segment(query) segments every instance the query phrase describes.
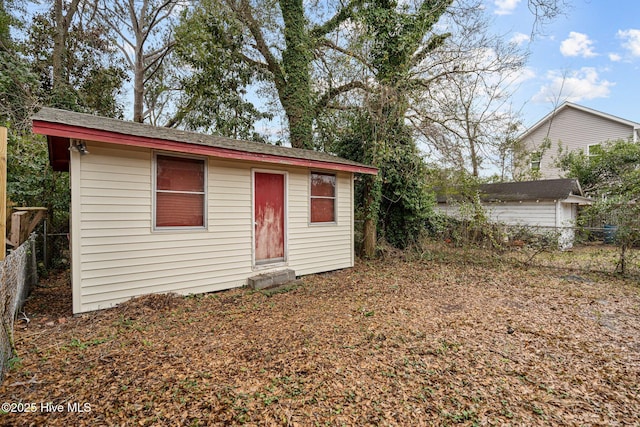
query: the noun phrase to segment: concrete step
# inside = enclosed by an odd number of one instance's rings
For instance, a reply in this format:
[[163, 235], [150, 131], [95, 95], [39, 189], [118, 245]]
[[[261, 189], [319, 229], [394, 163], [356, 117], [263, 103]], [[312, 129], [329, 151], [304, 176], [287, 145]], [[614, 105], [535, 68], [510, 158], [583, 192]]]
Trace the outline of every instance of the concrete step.
[[277, 286], [279, 286], [292, 281], [296, 279], [295, 271], [291, 269], [287, 269], [260, 274], [249, 278], [248, 281], [248, 286], [254, 290], [258, 290], [270, 288]]

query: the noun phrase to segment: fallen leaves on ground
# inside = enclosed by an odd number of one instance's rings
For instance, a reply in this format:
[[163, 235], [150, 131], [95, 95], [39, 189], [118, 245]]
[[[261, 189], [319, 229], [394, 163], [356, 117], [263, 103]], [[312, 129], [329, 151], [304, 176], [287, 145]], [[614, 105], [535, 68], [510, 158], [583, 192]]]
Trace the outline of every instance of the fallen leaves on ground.
[[280, 293], [256, 292], [246, 288], [198, 296], [152, 295], [135, 299], [112, 309], [71, 317], [67, 275], [39, 287], [25, 309], [30, 321], [17, 322], [15, 339], [20, 359], [0, 386], [3, 402], [34, 404], [35, 412], [0, 415], [1, 425], [289, 425], [627, 425], [640, 425], [640, 290], [637, 283], [603, 276], [583, 277], [557, 270], [523, 269], [501, 263], [471, 264], [413, 261], [394, 258], [376, 262], [359, 262], [354, 269], [306, 277], [298, 287]]

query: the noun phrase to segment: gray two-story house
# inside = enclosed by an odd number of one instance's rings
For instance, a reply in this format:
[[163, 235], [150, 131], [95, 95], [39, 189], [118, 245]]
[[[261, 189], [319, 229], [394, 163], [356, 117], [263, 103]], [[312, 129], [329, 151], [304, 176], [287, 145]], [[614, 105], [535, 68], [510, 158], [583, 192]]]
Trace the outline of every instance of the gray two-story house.
[[525, 161], [520, 164], [516, 174], [522, 176], [531, 176], [531, 172], [537, 172], [538, 178], [545, 179], [562, 178], [562, 171], [556, 167], [556, 162], [560, 153], [581, 150], [588, 155], [595, 155], [604, 142], [622, 139], [636, 141], [640, 141], [640, 123], [621, 118], [570, 102], [565, 102], [532, 126], [519, 137], [522, 146], [525, 151], [524, 156]]

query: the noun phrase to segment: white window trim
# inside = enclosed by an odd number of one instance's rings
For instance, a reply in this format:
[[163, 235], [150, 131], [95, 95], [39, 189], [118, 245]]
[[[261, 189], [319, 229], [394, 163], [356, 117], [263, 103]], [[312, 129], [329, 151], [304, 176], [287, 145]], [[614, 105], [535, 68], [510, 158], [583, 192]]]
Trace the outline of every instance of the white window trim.
[[[532, 151], [530, 155], [530, 170], [535, 171], [540, 171], [541, 169], [542, 157], [542, 153], [539, 151]], [[535, 161], [533, 159], [534, 154], [539, 156], [539, 160]], [[534, 168], [533, 164], [537, 164], [537, 168]]]
[[[206, 231], [208, 227], [208, 158], [203, 156], [196, 156], [170, 152], [154, 151], [152, 166], [152, 231], [157, 232], [170, 232], [181, 231], [195, 232]], [[203, 212], [203, 226], [182, 226], [160, 227], [156, 225], [156, 212], [157, 206], [156, 202], [157, 186], [157, 155], [168, 157], [184, 158], [189, 159], [200, 160], [204, 162], [204, 175], [203, 192], [174, 191], [168, 190], [160, 190], [160, 192], [170, 193], [191, 194], [200, 194], [204, 195]]]
[[[334, 226], [338, 225], [338, 217], [337, 213], [338, 201], [338, 174], [334, 172], [314, 170], [309, 172], [308, 179], [308, 225], [313, 227], [320, 226]], [[311, 200], [315, 198], [316, 199], [334, 199], [334, 221], [324, 222], [311, 222]], [[335, 177], [336, 184], [334, 190], [334, 197], [320, 196], [311, 196], [312, 175], [314, 174], [331, 175]]]
[[591, 147], [600, 147], [601, 151], [602, 149], [602, 144], [600, 143], [594, 143], [592, 144], [588, 144], [587, 147], [587, 153], [586, 153], [588, 158], [596, 157], [600, 155], [602, 154], [591, 154]]

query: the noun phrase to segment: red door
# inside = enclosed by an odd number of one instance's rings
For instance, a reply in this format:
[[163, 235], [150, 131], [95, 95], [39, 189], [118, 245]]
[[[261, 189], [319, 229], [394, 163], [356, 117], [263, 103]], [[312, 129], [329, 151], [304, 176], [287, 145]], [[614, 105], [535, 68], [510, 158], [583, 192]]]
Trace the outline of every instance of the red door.
[[256, 264], [284, 261], [285, 253], [284, 245], [285, 227], [285, 211], [284, 207], [285, 199], [285, 174], [254, 172], [254, 192], [255, 258]]

